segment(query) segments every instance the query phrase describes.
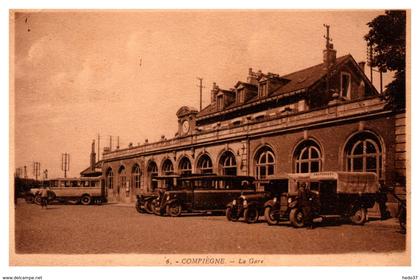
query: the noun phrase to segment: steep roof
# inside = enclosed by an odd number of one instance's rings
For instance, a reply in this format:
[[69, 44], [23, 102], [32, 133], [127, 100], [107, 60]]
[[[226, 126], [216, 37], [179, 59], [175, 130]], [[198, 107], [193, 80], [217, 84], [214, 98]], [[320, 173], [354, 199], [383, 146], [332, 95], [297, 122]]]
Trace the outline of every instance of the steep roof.
[[[275, 96], [291, 93], [302, 90], [306, 90], [322, 79], [327, 73], [323, 63], [315, 65], [280, 77], [280, 78], [288, 80], [288, 82], [280, 86], [268, 95], [265, 99]], [[198, 118], [218, 112], [215, 104], [210, 104], [204, 108], [199, 112], [197, 116]], [[349, 53], [348, 55], [342, 56], [336, 59], [336, 67], [342, 64], [352, 57]], [[249, 104], [255, 102], [259, 100], [257, 96], [244, 103]], [[224, 109], [239, 107], [243, 105], [232, 104]]]
[[[290, 80], [288, 83], [282, 86], [272, 93], [271, 96], [275, 95], [279, 95], [300, 90], [309, 88], [321, 79], [327, 74], [327, 70], [322, 62], [320, 64], [301, 70], [282, 76], [282, 77]], [[350, 55], [346, 55], [336, 59], [336, 64], [337, 66], [341, 64], [352, 56]]]
[[93, 171], [92, 168], [90, 166], [85, 169], [84, 170], [80, 172], [80, 174], [82, 177], [85, 176], [89, 177], [90, 176], [98, 176], [102, 174], [102, 168], [103, 160], [99, 160], [101, 161], [96, 162]]

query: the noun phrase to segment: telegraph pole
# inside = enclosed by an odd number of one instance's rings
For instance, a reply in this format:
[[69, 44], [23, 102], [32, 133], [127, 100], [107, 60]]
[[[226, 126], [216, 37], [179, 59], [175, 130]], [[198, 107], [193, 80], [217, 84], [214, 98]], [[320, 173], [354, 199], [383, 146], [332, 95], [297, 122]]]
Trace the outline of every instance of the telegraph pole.
[[38, 176], [40, 176], [40, 163], [38, 162], [33, 162], [33, 174], [37, 182], [38, 179]]
[[69, 171], [70, 167], [70, 154], [66, 153], [63, 153], [62, 156], [62, 163], [61, 168], [63, 172], [64, 170], [64, 178], [68, 177], [67, 176], [67, 171]]
[[202, 109], [202, 90], [204, 87], [202, 83], [203, 79], [203, 78], [198, 77], [196, 78], [200, 81], [200, 85], [198, 86], [200, 89], [200, 112]]

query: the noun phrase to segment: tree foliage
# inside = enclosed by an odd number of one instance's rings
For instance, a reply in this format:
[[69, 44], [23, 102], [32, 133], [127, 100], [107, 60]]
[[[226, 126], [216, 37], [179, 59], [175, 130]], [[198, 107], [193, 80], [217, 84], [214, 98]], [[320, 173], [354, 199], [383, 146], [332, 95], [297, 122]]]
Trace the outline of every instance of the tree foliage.
[[406, 58], [406, 11], [392, 10], [394, 11], [386, 11], [384, 15], [380, 15], [367, 24], [370, 28], [369, 34], [364, 35], [369, 47], [370, 45], [373, 49], [373, 55], [371, 63], [370, 61], [372, 67], [376, 67], [382, 71], [394, 71], [394, 80], [386, 86], [384, 93], [384, 97], [388, 100], [390, 105], [396, 109], [401, 109], [405, 108], [406, 85], [405, 86]]

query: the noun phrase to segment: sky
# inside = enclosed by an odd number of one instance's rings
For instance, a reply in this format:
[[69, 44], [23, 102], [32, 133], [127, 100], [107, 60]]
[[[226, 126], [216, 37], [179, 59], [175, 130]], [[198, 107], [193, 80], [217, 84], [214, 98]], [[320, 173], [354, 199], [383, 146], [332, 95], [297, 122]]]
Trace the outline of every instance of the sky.
[[383, 14], [383, 10], [345, 11], [254, 11], [250, 10], [222, 11], [136, 11], [42, 11], [38, 12], [20, 11], [11, 16], [11, 31], [14, 41], [12, 64], [11, 104], [15, 157], [15, 167], [28, 166], [28, 176], [32, 178], [32, 161], [41, 162], [41, 170], [48, 169], [49, 177], [63, 176], [61, 169], [61, 153], [71, 154], [69, 176], [76, 176], [89, 165], [89, 157], [92, 140], [101, 137], [101, 149], [109, 144], [110, 135], [114, 136], [114, 146], [118, 135], [121, 149], [130, 144], [158, 141], [162, 135], [172, 139], [177, 131], [176, 110], [185, 105], [199, 108], [199, 90], [197, 77], [203, 77], [203, 107], [209, 104], [211, 84], [215, 82], [222, 88], [232, 88], [238, 80], [246, 80], [248, 68], [284, 75], [322, 62], [322, 51], [325, 45], [323, 23], [331, 26], [330, 33], [338, 56], [351, 53], [356, 61], [366, 61], [366, 44], [363, 37], [369, 30], [366, 24], [378, 15]]

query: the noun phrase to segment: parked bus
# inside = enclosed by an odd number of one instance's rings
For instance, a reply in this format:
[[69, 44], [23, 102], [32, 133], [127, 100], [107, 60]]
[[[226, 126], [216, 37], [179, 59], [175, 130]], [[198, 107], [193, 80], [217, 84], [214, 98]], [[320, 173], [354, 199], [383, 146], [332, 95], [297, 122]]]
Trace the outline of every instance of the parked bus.
[[[56, 178], [43, 181], [43, 186], [48, 188], [49, 192], [49, 200], [55, 200], [63, 202], [72, 201], [79, 202], [84, 205], [88, 205], [92, 203], [101, 203], [106, 201], [104, 185], [102, 181], [102, 177], [83, 177], [79, 178]], [[39, 188], [32, 188], [27, 196], [27, 201], [30, 202], [32, 197], [35, 203], [40, 203]]]

